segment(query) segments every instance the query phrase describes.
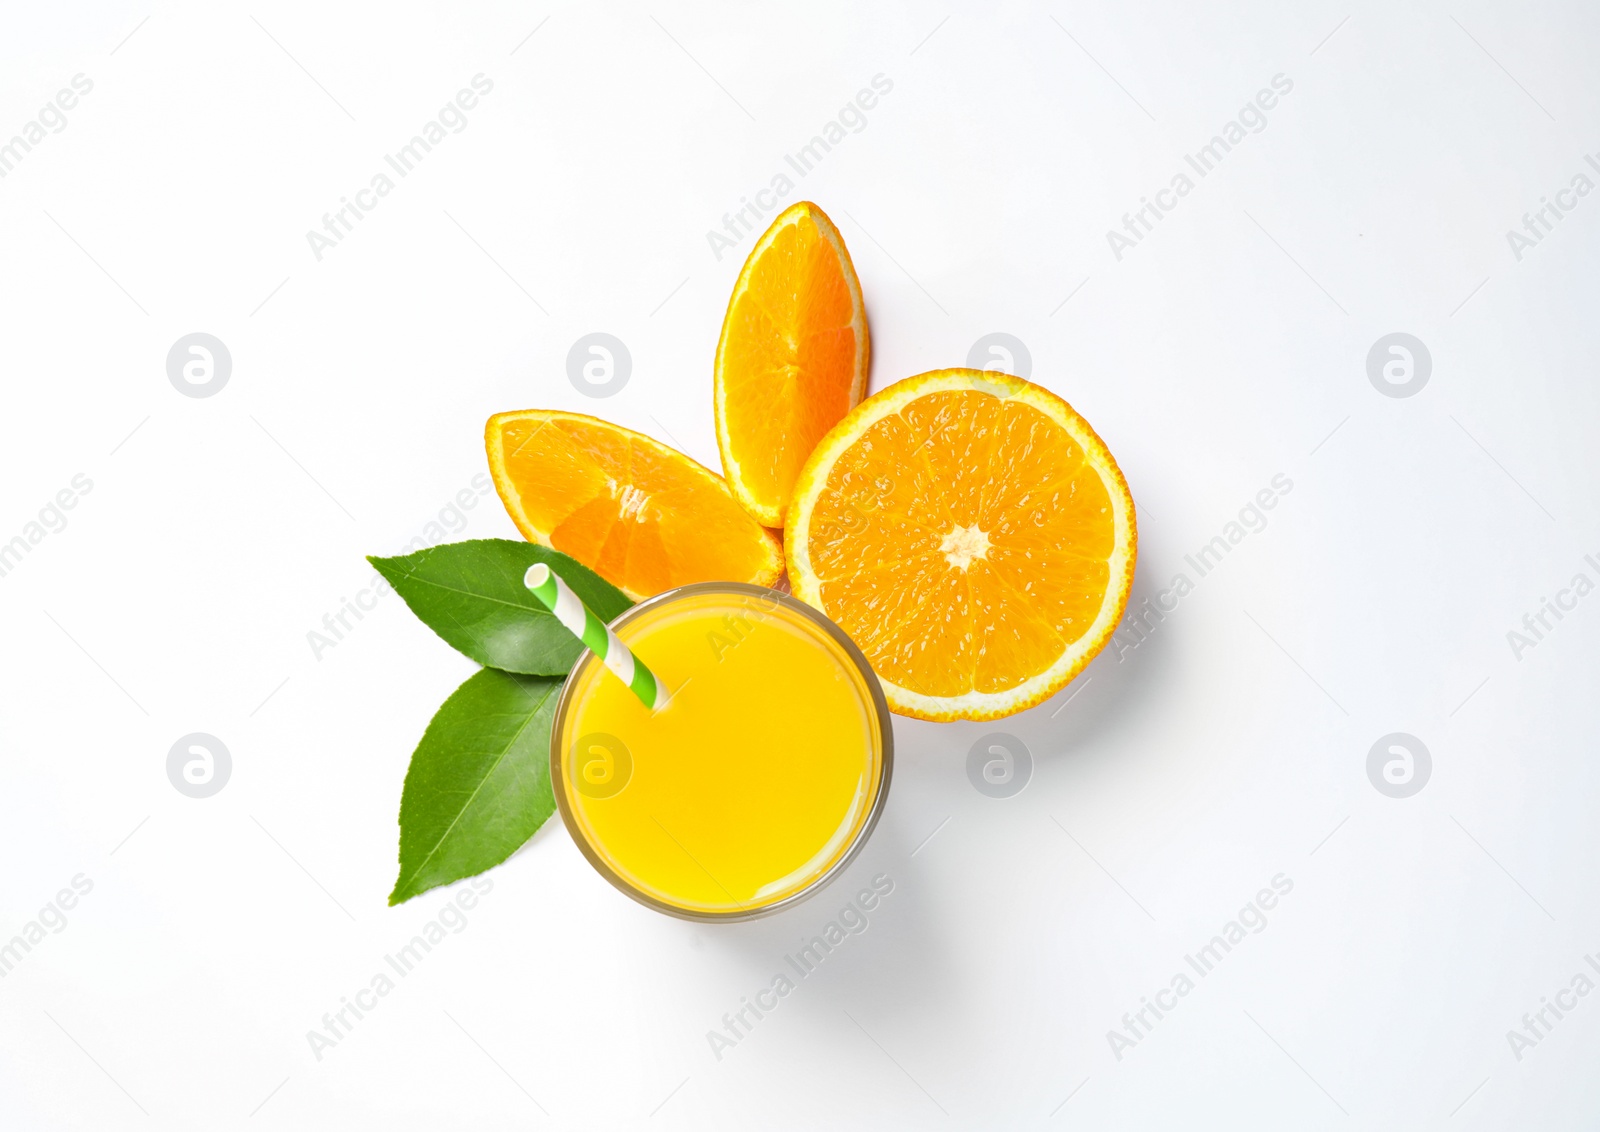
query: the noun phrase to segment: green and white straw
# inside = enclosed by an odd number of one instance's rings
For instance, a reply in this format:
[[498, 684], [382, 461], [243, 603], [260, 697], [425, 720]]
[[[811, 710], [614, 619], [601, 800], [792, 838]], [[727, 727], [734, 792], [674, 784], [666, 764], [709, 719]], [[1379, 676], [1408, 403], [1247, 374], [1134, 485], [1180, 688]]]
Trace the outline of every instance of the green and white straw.
[[536, 563], [525, 573], [524, 584], [569, 632], [578, 638], [619, 678], [633, 691], [647, 708], [659, 711], [667, 705], [668, 693], [645, 664], [639, 661], [598, 616], [589, 609], [564, 581], [543, 563]]

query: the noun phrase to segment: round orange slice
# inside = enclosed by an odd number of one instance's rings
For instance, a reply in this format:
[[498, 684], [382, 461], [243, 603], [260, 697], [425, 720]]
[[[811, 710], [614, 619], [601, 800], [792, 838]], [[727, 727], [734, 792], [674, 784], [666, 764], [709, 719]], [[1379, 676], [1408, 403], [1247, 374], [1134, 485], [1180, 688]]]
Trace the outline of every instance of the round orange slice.
[[728, 580], [770, 585], [783, 572], [781, 549], [776, 538], [751, 518], [734, 500], [724, 480], [687, 456], [647, 436], [587, 415], [543, 410], [497, 413], [486, 424], [486, 444], [491, 477], [510, 516], [525, 539], [564, 552], [586, 565], [636, 600], [691, 582]]
[[816, 204], [801, 201], [782, 212], [754, 246], [735, 285], [726, 314], [716, 354], [714, 377], [715, 422], [724, 471], [734, 496], [752, 516], [768, 527], [782, 527], [796, 478], [818, 441], [861, 400], [866, 385], [870, 348], [862, 295], [851, 259], [837, 228]]
[[822, 440], [799, 475], [784, 536], [793, 593], [834, 619], [861, 647], [881, 681], [892, 711], [935, 721], [999, 718], [1042, 702], [1078, 674], [1108, 641], [1124, 611], [1135, 568], [1136, 534], [1134, 502], [1112, 455], [1087, 422], [1056, 394], [1013, 376], [969, 369], [947, 369], [908, 378], [864, 401]]

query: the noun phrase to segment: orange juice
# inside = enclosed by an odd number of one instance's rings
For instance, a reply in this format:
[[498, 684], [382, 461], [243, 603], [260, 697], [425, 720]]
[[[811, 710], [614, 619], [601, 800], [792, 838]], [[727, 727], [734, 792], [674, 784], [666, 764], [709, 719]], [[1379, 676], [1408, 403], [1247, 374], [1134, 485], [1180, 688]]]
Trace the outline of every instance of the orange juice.
[[824, 616], [784, 594], [740, 583], [706, 583], [683, 587], [638, 605], [613, 623], [612, 629], [670, 693], [667, 706], [652, 712], [590, 653], [585, 653], [566, 682], [552, 732], [552, 780], [563, 818], [586, 857], [615, 885], [653, 908], [690, 918], [737, 919], [762, 914], [807, 896], [843, 868], [875, 822], [887, 790], [893, 749], [887, 711], [879, 684], [858, 649]]

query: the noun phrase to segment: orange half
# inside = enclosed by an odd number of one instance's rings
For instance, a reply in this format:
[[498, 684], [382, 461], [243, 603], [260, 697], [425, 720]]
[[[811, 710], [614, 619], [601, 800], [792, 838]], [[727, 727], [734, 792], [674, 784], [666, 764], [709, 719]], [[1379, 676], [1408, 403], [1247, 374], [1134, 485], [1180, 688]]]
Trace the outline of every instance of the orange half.
[[1108, 641], [1124, 610], [1133, 578], [1137, 539], [1133, 499], [1111, 453], [1085, 420], [1054, 393], [1013, 376], [969, 369], [949, 369], [907, 378], [863, 402], [823, 439], [800, 474], [784, 533], [792, 592], [836, 621], [865, 652], [895, 712], [932, 720], [995, 719], [1043, 702], [1079, 673]]
[[687, 456], [647, 436], [587, 415], [541, 410], [498, 413], [486, 425], [486, 445], [491, 477], [510, 516], [525, 539], [566, 553], [589, 567], [636, 600], [691, 582], [728, 580], [770, 585], [783, 571], [779, 542], [736, 503], [724, 480]]
[[863, 301], [852, 261], [837, 228], [816, 204], [801, 201], [781, 213], [754, 246], [735, 285], [726, 314], [716, 354], [714, 376], [715, 423], [725, 475], [736, 500], [766, 527], [781, 527], [798, 474], [819, 440], [860, 401], [866, 386], [870, 348]]

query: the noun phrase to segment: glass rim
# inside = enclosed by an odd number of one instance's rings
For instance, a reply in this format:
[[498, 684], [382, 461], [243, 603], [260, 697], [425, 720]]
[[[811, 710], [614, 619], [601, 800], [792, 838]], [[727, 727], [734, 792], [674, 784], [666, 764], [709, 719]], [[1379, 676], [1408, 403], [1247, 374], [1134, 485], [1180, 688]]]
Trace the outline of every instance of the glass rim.
[[652, 909], [682, 919], [699, 922], [741, 922], [773, 915], [799, 904], [822, 890], [854, 862], [881, 817], [888, 795], [893, 770], [893, 737], [890, 713], [881, 685], [861, 650], [842, 629], [823, 614], [787, 593], [750, 583], [713, 581], [693, 583], [671, 589], [637, 603], [610, 623], [613, 630], [668, 601], [701, 594], [744, 595], [774, 602], [814, 624], [836, 643], [864, 680], [875, 715], [880, 747], [879, 767], [872, 804], [845, 848], [832, 865], [801, 888], [777, 901], [754, 908], [720, 912], [697, 911], [676, 906], [647, 893], [620, 876], [600, 855], [583, 832], [569, 804], [562, 766], [562, 749], [566, 720], [579, 679], [591, 666], [602, 663], [590, 649], [583, 650], [564, 681], [552, 721], [549, 756], [552, 790], [565, 827], [585, 859], [612, 885], [636, 901]]

